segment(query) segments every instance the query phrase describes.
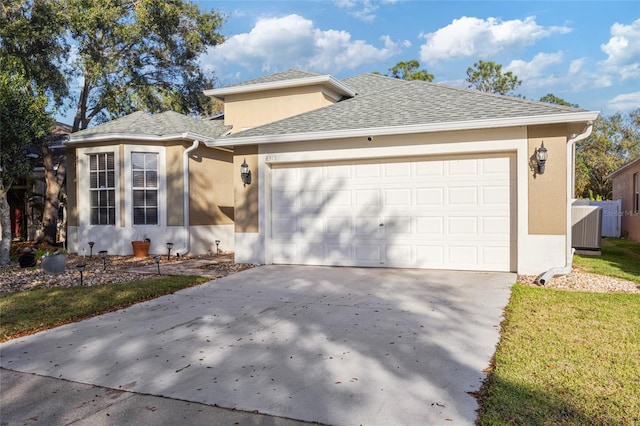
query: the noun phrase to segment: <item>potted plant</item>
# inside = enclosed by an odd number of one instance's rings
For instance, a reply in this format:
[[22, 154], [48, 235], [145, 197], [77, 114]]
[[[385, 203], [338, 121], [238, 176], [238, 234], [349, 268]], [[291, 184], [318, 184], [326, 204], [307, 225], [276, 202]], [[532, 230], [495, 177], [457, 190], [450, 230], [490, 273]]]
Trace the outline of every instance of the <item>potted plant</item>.
[[51, 274], [56, 274], [63, 273], [66, 269], [66, 264], [67, 260], [68, 250], [64, 249], [57, 249], [55, 250], [38, 250], [37, 255], [36, 255], [41, 261], [42, 270], [46, 273]]
[[147, 256], [149, 251], [151, 240], [145, 236], [143, 240], [136, 240], [132, 241], [133, 255], [138, 258], [145, 257]]

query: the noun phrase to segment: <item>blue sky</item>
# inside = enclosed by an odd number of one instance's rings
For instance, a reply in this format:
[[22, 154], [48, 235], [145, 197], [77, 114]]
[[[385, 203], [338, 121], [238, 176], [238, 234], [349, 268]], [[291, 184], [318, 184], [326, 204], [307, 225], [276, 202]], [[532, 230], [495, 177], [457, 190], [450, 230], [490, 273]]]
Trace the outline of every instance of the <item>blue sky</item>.
[[221, 87], [294, 67], [341, 78], [374, 71], [385, 73], [399, 61], [417, 59], [435, 78], [435, 82], [463, 87], [467, 68], [480, 59], [502, 64], [505, 71], [512, 71], [524, 82], [515, 92], [535, 101], [548, 92], [590, 110], [597, 110], [607, 115], [618, 111], [627, 112], [640, 106], [640, 1], [457, 1], [350, 0], [320, 1], [225, 1], [191, 0], [204, 10], [216, 9], [228, 17], [220, 32], [226, 37], [225, 43], [210, 50], [201, 60], [206, 69], [214, 72]]

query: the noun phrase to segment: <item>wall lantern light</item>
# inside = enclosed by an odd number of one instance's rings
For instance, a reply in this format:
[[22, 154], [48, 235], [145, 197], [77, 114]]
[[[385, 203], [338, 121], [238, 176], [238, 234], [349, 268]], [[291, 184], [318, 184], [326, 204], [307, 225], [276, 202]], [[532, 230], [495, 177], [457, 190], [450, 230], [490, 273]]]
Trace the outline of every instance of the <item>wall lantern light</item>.
[[246, 187], [246, 185], [251, 183], [251, 171], [245, 159], [241, 165], [241, 171], [240, 169], [241, 175], [241, 179], [245, 187]]
[[174, 244], [172, 242], [168, 242], [167, 241], [166, 246], [168, 250], [167, 260], [170, 260], [170, 253], [172, 248]]
[[536, 160], [537, 164], [538, 172], [540, 175], [544, 174], [545, 169], [545, 165], [548, 157], [548, 151], [544, 146], [544, 142], [542, 142], [540, 147], [536, 149], [535, 156], [536, 154]]

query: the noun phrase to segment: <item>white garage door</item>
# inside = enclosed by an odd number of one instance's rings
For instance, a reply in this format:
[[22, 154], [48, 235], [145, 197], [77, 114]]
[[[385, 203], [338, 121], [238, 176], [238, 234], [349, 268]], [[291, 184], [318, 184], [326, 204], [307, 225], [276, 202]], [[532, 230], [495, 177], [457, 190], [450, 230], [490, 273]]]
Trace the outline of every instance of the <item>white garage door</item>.
[[274, 165], [272, 173], [270, 249], [273, 263], [292, 264], [423, 268], [504, 271], [513, 270], [515, 227], [515, 175], [514, 156], [483, 156], [380, 162], [325, 163], [282, 167]]

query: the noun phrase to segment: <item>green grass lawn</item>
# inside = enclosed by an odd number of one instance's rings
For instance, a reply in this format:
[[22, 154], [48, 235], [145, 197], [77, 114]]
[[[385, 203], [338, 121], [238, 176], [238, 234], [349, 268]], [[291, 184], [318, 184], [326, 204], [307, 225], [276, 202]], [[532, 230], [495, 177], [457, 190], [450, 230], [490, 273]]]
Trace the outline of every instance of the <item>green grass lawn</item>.
[[[501, 340], [496, 352], [493, 370], [479, 395], [480, 407], [478, 425], [640, 425], [640, 294], [574, 292], [532, 287], [515, 284], [503, 323]], [[640, 244], [620, 239], [604, 239], [602, 246], [602, 257], [576, 256], [575, 264], [584, 271], [640, 282]]]
[[601, 248], [602, 256], [584, 256], [578, 255], [574, 256], [574, 265], [585, 272], [588, 272], [620, 278], [631, 281], [640, 282], [640, 243], [622, 239], [608, 238], [603, 238]]
[[211, 278], [192, 276], [167, 276], [161, 278], [139, 281], [123, 284], [86, 287], [54, 288], [38, 289], [16, 293], [8, 293], [0, 295], [0, 341], [6, 340], [104, 313], [127, 307], [135, 303], [172, 293], [178, 290], [205, 282]]

